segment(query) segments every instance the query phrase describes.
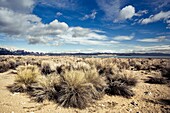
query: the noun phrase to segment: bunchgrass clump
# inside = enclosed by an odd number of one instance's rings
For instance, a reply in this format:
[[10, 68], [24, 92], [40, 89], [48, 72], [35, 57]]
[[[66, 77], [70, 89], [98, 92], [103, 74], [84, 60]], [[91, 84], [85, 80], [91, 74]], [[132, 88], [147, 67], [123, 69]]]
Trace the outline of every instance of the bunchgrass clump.
[[41, 67], [41, 70], [42, 74], [46, 75], [51, 73], [52, 71], [49, 64], [47, 63], [43, 63]]
[[99, 99], [104, 95], [105, 91], [105, 90], [107, 87], [106, 78], [103, 76], [99, 76], [99, 74], [96, 69], [92, 69], [86, 72], [85, 73], [85, 77], [88, 82], [92, 83], [96, 91], [94, 95], [93, 93], [93, 98], [95, 99]]
[[137, 83], [137, 80], [135, 76], [131, 75], [129, 75], [129, 73], [125, 71], [121, 72], [118, 72], [115, 76], [115, 74], [113, 75], [109, 74], [111, 75], [107, 75], [108, 87], [106, 90], [106, 93], [109, 95], [119, 95], [124, 97], [129, 98], [133, 96], [134, 96], [134, 92], [131, 89], [133, 85], [134, 87]]
[[43, 62], [42, 60], [41, 67], [41, 73], [45, 75], [51, 74], [52, 73], [56, 71], [56, 69], [55, 62], [50, 61], [46, 60], [44, 60]]
[[132, 97], [133, 95], [134, 97], [134, 92], [132, 91], [130, 87], [120, 81], [110, 81], [109, 84], [108, 88], [106, 89], [106, 93], [109, 95], [117, 95], [122, 96], [128, 98]]
[[10, 66], [8, 62], [4, 61], [2, 62], [0, 62], [0, 73], [2, 73], [8, 71], [10, 68]]
[[157, 84], [166, 84], [167, 83], [167, 79], [162, 77], [148, 77], [148, 79], [144, 81], [146, 82], [144, 83]]
[[10, 67], [8, 68], [12, 69], [15, 69], [16, 67], [16, 61], [13, 59], [9, 59], [8, 62]]
[[116, 76], [115, 77], [116, 82], [117, 81], [121, 81], [119, 82], [123, 83], [128, 86], [136, 86], [136, 85], [138, 81], [137, 82], [137, 78], [138, 77], [134, 76], [134, 74], [128, 71], [123, 70], [123, 72], [118, 72], [120, 73]]
[[15, 78], [15, 83], [10, 87], [9, 87], [11, 92], [23, 92], [30, 91], [31, 89], [31, 85], [35, 83], [37, 83], [38, 79], [36, 79], [40, 76], [40, 72], [38, 67], [36, 66], [30, 65], [26, 65], [28, 66], [19, 66], [17, 69], [17, 74]]
[[39, 82], [37, 84], [33, 84], [32, 86], [32, 90], [33, 91], [29, 92], [29, 94], [33, 100], [34, 100], [38, 102], [43, 102], [45, 100], [53, 100], [53, 101], [57, 100], [57, 87], [59, 87], [60, 76], [58, 75], [53, 74], [49, 75], [43, 78], [39, 79]]
[[85, 73], [84, 73], [81, 71], [68, 71], [70, 72], [66, 72], [62, 77], [60, 82], [61, 88], [59, 92], [58, 93], [58, 97], [57, 101], [61, 106], [68, 107], [73, 107], [82, 109], [86, 107], [92, 100], [92, 93], [90, 92], [96, 92], [92, 90], [96, 89], [93, 86], [93, 84], [88, 82], [85, 77]]

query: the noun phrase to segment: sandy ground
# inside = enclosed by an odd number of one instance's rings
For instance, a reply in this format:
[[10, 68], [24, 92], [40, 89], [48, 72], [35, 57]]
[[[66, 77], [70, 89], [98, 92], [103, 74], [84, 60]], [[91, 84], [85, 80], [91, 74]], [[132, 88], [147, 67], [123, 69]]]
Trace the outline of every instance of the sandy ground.
[[146, 76], [155, 76], [155, 74], [147, 74], [147, 75], [141, 72], [142, 71], [135, 72], [139, 79], [139, 82], [136, 87], [133, 88], [134, 92], [135, 92], [135, 96], [130, 99], [128, 99], [118, 96], [110, 96], [106, 95], [100, 100], [95, 103], [91, 104], [90, 106], [83, 110], [76, 109], [72, 108], [64, 108], [52, 102], [46, 101], [42, 103], [37, 103], [31, 100], [30, 100], [29, 96], [23, 93], [17, 93], [11, 94], [6, 87], [14, 83], [14, 80], [15, 74], [10, 73], [13, 71], [9, 71], [4, 73], [0, 73], [0, 113], [93, 113], [91, 112], [98, 113], [170, 113], [170, 101], [170, 87], [167, 85], [159, 85], [144, 83], [144, 81], [142, 81], [148, 77]]

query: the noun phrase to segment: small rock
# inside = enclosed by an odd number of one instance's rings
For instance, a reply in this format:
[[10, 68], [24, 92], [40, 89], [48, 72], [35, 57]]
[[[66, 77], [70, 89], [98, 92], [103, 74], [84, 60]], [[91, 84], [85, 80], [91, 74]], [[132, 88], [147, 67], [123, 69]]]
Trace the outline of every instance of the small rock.
[[14, 113], [14, 111], [10, 112], [13, 113]]
[[131, 109], [127, 109], [127, 111], [131, 112], [133, 110]]
[[143, 93], [145, 93], [145, 95], [152, 95], [152, 93], [147, 91]]
[[135, 106], [139, 106], [138, 105], [136, 102], [132, 101], [131, 104]]
[[19, 92], [16, 92], [12, 94], [14, 95], [12, 96], [20, 94]]

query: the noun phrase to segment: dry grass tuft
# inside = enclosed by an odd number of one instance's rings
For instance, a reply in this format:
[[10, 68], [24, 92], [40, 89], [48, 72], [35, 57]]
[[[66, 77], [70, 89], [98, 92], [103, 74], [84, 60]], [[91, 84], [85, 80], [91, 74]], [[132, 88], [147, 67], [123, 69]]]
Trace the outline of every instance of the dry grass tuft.
[[109, 84], [109, 86], [107, 90], [106, 88], [106, 93], [109, 95], [119, 95], [124, 97], [129, 98], [133, 96], [134, 96], [134, 94], [132, 90], [131, 91], [130, 87], [123, 83], [119, 81], [111, 81]]
[[31, 91], [31, 85], [35, 83], [37, 83], [38, 79], [36, 78], [40, 77], [40, 72], [38, 67], [36, 66], [30, 65], [26, 65], [28, 66], [19, 66], [17, 69], [17, 74], [15, 78], [15, 82], [13, 86], [9, 87], [11, 92], [20, 92]]
[[82, 109], [86, 107], [92, 100], [92, 96], [91, 92], [94, 92], [93, 84], [90, 83], [86, 80], [85, 75], [86, 74], [81, 71], [69, 71], [71, 72], [66, 72], [62, 77], [60, 82], [61, 88], [59, 92], [58, 93], [58, 100], [57, 98], [58, 103], [65, 107], [73, 107]]
[[134, 76], [134, 74], [129, 71], [125, 71], [125, 70], [122, 72], [117, 76], [116, 75], [116, 79], [115, 77], [116, 81], [121, 81], [121, 83], [123, 83], [127, 85], [128, 86], [136, 86], [136, 85], [138, 81], [137, 82], [137, 78], [138, 77]]
[[9, 68], [11, 69], [15, 69], [16, 67], [16, 61], [13, 59], [9, 59], [8, 62], [10, 66]]
[[94, 93], [93, 96], [94, 99], [99, 99], [104, 95], [105, 91], [105, 90], [107, 87], [106, 78], [102, 76], [99, 76], [99, 75], [96, 69], [92, 69], [86, 72], [85, 73], [85, 77], [88, 82], [92, 83], [96, 91], [91, 93]]
[[27, 85], [27, 84], [36, 83], [37, 81], [37, 77], [41, 75], [40, 72], [39, 68], [36, 66], [30, 65], [26, 65], [28, 66], [19, 66], [17, 69], [17, 75], [15, 79], [15, 81], [19, 83], [23, 83]]
[[162, 77], [157, 78], [159, 77], [148, 77], [150, 78], [146, 80], [145, 83], [156, 84], [164, 84], [168, 83], [167, 79], [166, 79]]
[[4, 62], [0, 62], [0, 73], [2, 73], [8, 71], [10, 68], [9, 62], [8, 64], [6, 61], [2, 61]]
[[41, 66], [41, 70], [42, 74], [47, 75], [52, 73], [56, 71], [56, 67], [54, 62], [45, 60], [43, 62], [42, 60]]
[[37, 84], [33, 84], [32, 86], [32, 90], [33, 91], [29, 92], [29, 94], [33, 100], [37, 101], [38, 102], [43, 102], [45, 100], [54, 100], [54, 102], [57, 98], [57, 92], [56, 87], [60, 86], [59, 85], [60, 77], [58, 75], [52, 74], [53, 75], [48, 75], [48, 76], [41, 79], [39, 81]]
[[122, 70], [122, 72], [119, 72], [115, 73], [114, 71], [114, 75], [107, 75], [108, 87], [106, 90], [106, 93], [110, 95], [119, 95], [124, 97], [129, 98], [133, 96], [134, 96], [134, 94], [132, 90], [131, 89], [132, 86], [136, 86], [137, 82], [137, 78], [133, 75], [132, 74], [132, 73], [127, 72], [129, 71]]

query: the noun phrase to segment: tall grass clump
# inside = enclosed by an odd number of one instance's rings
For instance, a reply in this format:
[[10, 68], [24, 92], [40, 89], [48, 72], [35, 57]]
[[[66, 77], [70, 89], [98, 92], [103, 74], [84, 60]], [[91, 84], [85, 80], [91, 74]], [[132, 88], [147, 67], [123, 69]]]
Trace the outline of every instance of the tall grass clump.
[[93, 84], [88, 82], [85, 77], [85, 73], [81, 71], [70, 71], [68, 72], [67, 72], [61, 77], [60, 82], [61, 88], [59, 92], [58, 93], [58, 97], [57, 102], [62, 105], [60, 106], [69, 107], [73, 107], [82, 109], [86, 107], [91, 101], [92, 103], [92, 92], [96, 92], [92, 90], [94, 90]]
[[92, 92], [93, 96], [93, 99], [99, 99], [104, 95], [105, 91], [106, 87], [107, 89], [106, 77], [102, 76], [100, 76], [96, 69], [92, 69], [86, 72], [85, 73], [85, 77], [88, 82], [92, 83], [95, 89], [94, 88], [95, 92]]
[[59, 84], [60, 80], [60, 76], [55, 74], [51, 74], [47, 76], [40, 79], [39, 78], [39, 82], [37, 84], [33, 84], [32, 86], [32, 90], [33, 91], [29, 92], [29, 94], [33, 100], [37, 101], [38, 102], [43, 102], [45, 100], [53, 100], [53, 101], [57, 100], [57, 93], [59, 88], [57, 88], [61, 86]]
[[134, 94], [134, 93], [129, 86], [128, 86], [124, 83], [123, 83], [120, 81], [109, 81], [109, 85], [107, 89], [106, 88], [106, 93], [109, 95], [119, 95], [124, 97], [129, 98], [135, 95]]
[[8, 62], [10, 67], [8, 68], [12, 69], [15, 69], [16, 67], [16, 61], [13, 59], [9, 59]]
[[37, 83], [38, 79], [36, 78], [40, 77], [41, 74], [39, 68], [36, 66], [31, 65], [27, 65], [25, 66], [19, 66], [17, 69], [17, 74], [15, 78], [15, 83], [10, 87], [9, 87], [11, 92], [26, 92], [31, 90], [31, 85], [35, 83]]
[[2, 62], [0, 62], [0, 73], [2, 73], [8, 71], [10, 68], [10, 66], [8, 62], [4, 61]]
[[118, 72], [116, 75], [115, 72], [112, 76], [111, 74], [107, 76], [108, 86], [107, 90], [106, 88], [106, 93], [110, 95], [119, 95], [124, 97], [129, 98], [133, 96], [134, 96], [134, 92], [130, 89], [134, 86], [136, 86], [137, 82], [137, 78], [133, 75], [131, 75], [131, 73], [126, 72], [128, 71], [123, 70], [122, 72]]
[[163, 77], [148, 77], [148, 79], [144, 81], [146, 82], [144, 83], [157, 84], [164, 84], [168, 83], [167, 79]]
[[57, 64], [53, 61], [47, 60], [43, 60], [41, 63], [41, 72], [44, 76], [45, 75], [51, 74], [56, 72], [56, 68]]
[[125, 70], [124, 70], [118, 74], [119, 75], [114, 77], [116, 78], [113, 78], [117, 81], [119, 81], [123, 83], [128, 86], [136, 86], [136, 85], [138, 81], [137, 82], [137, 78], [132, 72]]

